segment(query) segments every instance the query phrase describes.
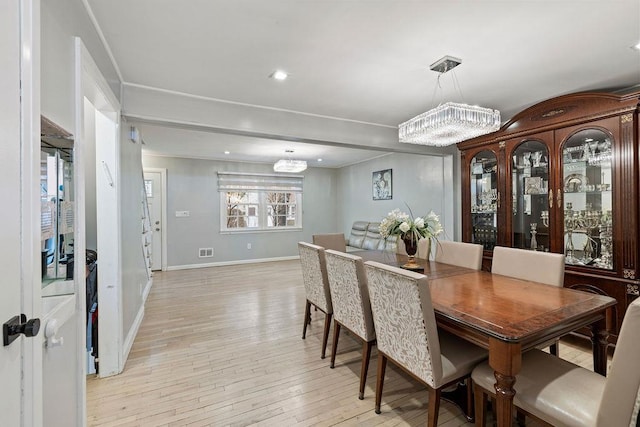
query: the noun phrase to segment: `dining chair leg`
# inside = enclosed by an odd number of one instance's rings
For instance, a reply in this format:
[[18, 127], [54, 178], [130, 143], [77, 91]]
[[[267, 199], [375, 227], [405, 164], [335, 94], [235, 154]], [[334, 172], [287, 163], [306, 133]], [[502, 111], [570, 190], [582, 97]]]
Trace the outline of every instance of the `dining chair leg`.
[[311, 304], [307, 299], [306, 301], [306, 305], [305, 310], [304, 321], [302, 339], [306, 339], [306, 332], [308, 324], [310, 320], [310, 308]]
[[372, 347], [373, 345], [373, 341], [363, 342], [363, 349], [360, 379], [359, 399], [362, 400], [364, 399], [364, 391], [366, 383], [366, 379], [368, 374], [368, 370], [371, 352]]
[[321, 359], [324, 359], [326, 356], [326, 350], [330, 328], [332, 316], [332, 314], [326, 314], [325, 316], [325, 320], [323, 336], [322, 350]]
[[339, 337], [341, 326], [335, 318], [334, 319], [334, 330], [333, 341], [331, 357], [330, 368], [333, 369], [335, 365], [335, 361], [337, 350]]
[[550, 346], [550, 354], [555, 355], [553, 356], [559, 357], [559, 339], [552, 344]]
[[381, 403], [381, 399], [385, 373], [386, 370], [387, 358], [386, 356], [379, 352], [378, 357], [377, 378], [376, 385], [375, 408], [375, 413], [380, 415], [381, 411], [380, 409]]
[[471, 377], [468, 377], [465, 382], [466, 386], [467, 398], [465, 414], [469, 422], [473, 423], [475, 419], [475, 414], [473, 394], [472, 380]]
[[486, 418], [487, 400], [486, 395], [483, 390], [474, 383], [473, 386], [475, 406], [475, 427], [486, 427]]
[[437, 426], [439, 411], [441, 392], [441, 390], [428, 387], [429, 391], [428, 402], [428, 427], [435, 427]]

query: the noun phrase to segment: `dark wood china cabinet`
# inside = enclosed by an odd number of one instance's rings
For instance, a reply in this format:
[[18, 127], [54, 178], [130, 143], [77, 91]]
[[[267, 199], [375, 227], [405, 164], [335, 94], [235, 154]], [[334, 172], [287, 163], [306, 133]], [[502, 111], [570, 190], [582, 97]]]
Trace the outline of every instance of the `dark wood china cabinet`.
[[458, 147], [461, 151], [463, 241], [483, 244], [485, 250], [482, 268], [490, 270], [493, 247], [497, 245], [540, 251], [564, 253], [566, 257], [565, 286], [615, 297], [618, 302], [608, 316], [609, 341], [615, 343], [627, 305], [639, 295], [640, 281], [638, 236], [640, 172], [638, 141], [640, 91], [626, 94], [596, 93], [580, 93], [562, 96], [539, 103], [521, 112], [494, 133], [459, 143]]

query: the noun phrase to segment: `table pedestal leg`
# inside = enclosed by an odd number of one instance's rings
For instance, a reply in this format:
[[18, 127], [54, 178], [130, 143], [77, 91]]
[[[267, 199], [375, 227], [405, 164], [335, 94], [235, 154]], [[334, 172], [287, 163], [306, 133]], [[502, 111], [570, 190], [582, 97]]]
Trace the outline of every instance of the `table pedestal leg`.
[[518, 343], [510, 343], [501, 341], [494, 339], [490, 339], [489, 346], [489, 364], [494, 369], [494, 373], [496, 380], [495, 388], [496, 394], [496, 408], [495, 413], [498, 427], [508, 427], [512, 426], [513, 408], [512, 404], [515, 393], [514, 386], [516, 379], [515, 377], [521, 368], [521, 345]]

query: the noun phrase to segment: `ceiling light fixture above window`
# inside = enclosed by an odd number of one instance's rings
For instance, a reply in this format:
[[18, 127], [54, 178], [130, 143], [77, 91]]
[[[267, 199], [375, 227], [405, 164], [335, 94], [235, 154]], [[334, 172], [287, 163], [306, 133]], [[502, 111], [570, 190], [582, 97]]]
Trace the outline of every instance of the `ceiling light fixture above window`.
[[[453, 144], [498, 130], [500, 126], [500, 112], [493, 109], [459, 103], [446, 102], [399, 125], [399, 142], [436, 146], [445, 146]], [[439, 72], [436, 89], [441, 88], [440, 83], [441, 76], [461, 64], [461, 59], [445, 56], [431, 65], [430, 70]], [[454, 73], [451, 74], [455, 87], [461, 92]]]
[[[273, 167], [274, 171], [279, 172], [296, 173], [301, 172], [307, 169], [307, 162], [303, 160], [294, 160], [290, 158], [285, 159], [281, 159], [276, 162]], [[285, 153], [290, 156], [294, 151], [292, 150], [286, 150]]]
[[286, 80], [288, 77], [288, 73], [282, 70], [275, 70], [269, 77], [275, 80], [282, 81]]

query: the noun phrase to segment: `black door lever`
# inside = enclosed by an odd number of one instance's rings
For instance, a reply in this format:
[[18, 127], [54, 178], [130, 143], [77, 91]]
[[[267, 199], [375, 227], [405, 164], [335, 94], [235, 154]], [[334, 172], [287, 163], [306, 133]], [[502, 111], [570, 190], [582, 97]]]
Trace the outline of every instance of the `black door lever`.
[[32, 337], [38, 334], [40, 327], [40, 319], [36, 318], [28, 320], [25, 314], [21, 314], [20, 316], [14, 316], [7, 322], [3, 324], [3, 345], [7, 346], [13, 342], [20, 334], [24, 334], [27, 337]]

